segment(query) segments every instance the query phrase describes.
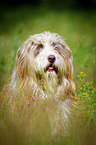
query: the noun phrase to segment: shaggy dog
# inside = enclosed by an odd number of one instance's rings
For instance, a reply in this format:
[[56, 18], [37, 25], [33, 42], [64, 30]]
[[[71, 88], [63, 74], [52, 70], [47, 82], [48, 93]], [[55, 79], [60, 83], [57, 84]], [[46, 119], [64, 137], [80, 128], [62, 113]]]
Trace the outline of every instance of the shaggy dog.
[[[1, 104], [4, 104], [7, 100], [8, 106], [6, 110], [10, 114], [14, 114], [15, 111], [15, 121], [16, 119], [16, 115], [19, 117], [20, 114], [17, 112], [21, 111], [22, 105], [24, 110], [33, 110], [33, 106], [39, 102], [44, 102], [48, 100], [51, 104], [47, 106], [47, 111], [49, 115], [49, 120], [51, 120], [52, 132], [52, 133], [56, 133], [60, 121], [64, 129], [65, 127], [66, 126], [63, 121], [68, 122], [68, 116], [70, 116], [71, 110], [70, 103], [71, 105], [72, 99], [73, 97], [74, 99], [74, 91], [75, 87], [74, 83], [72, 79], [73, 72], [72, 57], [72, 53], [62, 37], [57, 34], [57, 33], [44, 32], [42, 33], [33, 35], [28, 38], [17, 51], [15, 67], [14, 68], [13, 73], [9, 81], [6, 85], [1, 93], [1, 99], [3, 103]], [[54, 110], [53, 113], [49, 110]], [[53, 104], [55, 104], [55, 108], [54, 106]], [[23, 117], [23, 112], [22, 115]]]

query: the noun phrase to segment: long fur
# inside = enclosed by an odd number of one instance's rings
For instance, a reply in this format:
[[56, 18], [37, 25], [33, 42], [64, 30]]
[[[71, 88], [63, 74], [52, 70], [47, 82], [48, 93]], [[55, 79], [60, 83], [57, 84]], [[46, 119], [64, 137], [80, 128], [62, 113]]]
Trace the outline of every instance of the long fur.
[[[9, 110], [10, 114], [14, 114], [19, 116], [18, 112], [22, 109], [20, 107], [26, 108], [25, 110], [29, 109], [30, 107], [32, 109], [34, 105], [34, 102], [37, 103], [38, 101], [43, 102], [46, 100], [50, 100], [54, 102], [55, 106], [55, 114], [53, 113], [51, 114], [50, 107], [47, 106], [47, 111], [50, 115], [49, 116], [49, 120], [51, 120], [52, 128], [52, 133], [56, 132], [58, 125], [60, 121], [60, 119], [65, 129], [65, 126], [64, 121], [68, 121], [68, 116], [70, 116], [71, 110], [70, 103], [72, 99], [73, 97], [74, 99], [74, 93], [75, 87], [72, 76], [73, 75], [72, 54], [71, 50], [69, 48], [62, 37], [57, 34], [57, 33], [44, 32], [42, 33], [33, 35], [28, 38], [17, 51], [16, 60], [15, 66], [11, 77], [8, 83], [6, 84], [1, 93], [1, 101], [3, 105], [1, 106], [4, 106], [4, 104], [7, 100], [8, 105], [7, 110]], [[54, 64], [57, 70], [57, 72], [53, 71], [46, 71], [46, 69], [49, 65], [48, 58], [51, 55], [55, 56], [55, 60]], [[55, 123], [55, 127], [53, 127], [54, 125], [53, 124]]]

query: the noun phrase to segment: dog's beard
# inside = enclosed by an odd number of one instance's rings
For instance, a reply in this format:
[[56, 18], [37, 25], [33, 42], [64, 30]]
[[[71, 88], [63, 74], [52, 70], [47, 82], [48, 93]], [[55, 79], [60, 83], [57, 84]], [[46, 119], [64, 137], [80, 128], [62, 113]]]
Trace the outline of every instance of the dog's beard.
[[[44, 75], [45, 79], [44, 77], [46, 87], [47, 86], [48, 86], [49, 90], [52, 91], [54, 90], [54, 92], [57, 87], [58, 83], [58, 80], [59, 82], [58, 77], [55, 71], [47, 71]], [[46, 85], [46, 84], [47, 84], [47, 85]]]
[[37, 74], [37, 82], [40, 87], [44, 92], [48, 98], [51, 97], [51, 99], [53, 95], [53, 98], [55, 93], [56, 93], [58, 85], [59, 85], [59, 81], [58, 76], [55, 71], [45, 71], [47, 72], [43, 72], [42, 75], [38, 73]]

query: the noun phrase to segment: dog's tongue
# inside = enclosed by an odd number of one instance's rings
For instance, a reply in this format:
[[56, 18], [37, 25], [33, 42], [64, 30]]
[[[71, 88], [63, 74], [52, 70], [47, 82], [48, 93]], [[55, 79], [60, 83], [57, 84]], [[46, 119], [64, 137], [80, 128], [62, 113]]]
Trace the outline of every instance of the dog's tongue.
[[54, 67], [50, 66], [49, 68], [48, 66], [48, 71], [53, 71], [54, 69]]

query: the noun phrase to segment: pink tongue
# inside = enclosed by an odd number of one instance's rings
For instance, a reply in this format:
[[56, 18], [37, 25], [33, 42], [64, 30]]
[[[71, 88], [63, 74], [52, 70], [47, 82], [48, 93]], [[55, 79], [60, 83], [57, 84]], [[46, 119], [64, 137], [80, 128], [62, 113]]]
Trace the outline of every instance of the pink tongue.
[[54, 67], [50, 67], [49, 66], [48, 71], [53, 71], [54, 69]]

